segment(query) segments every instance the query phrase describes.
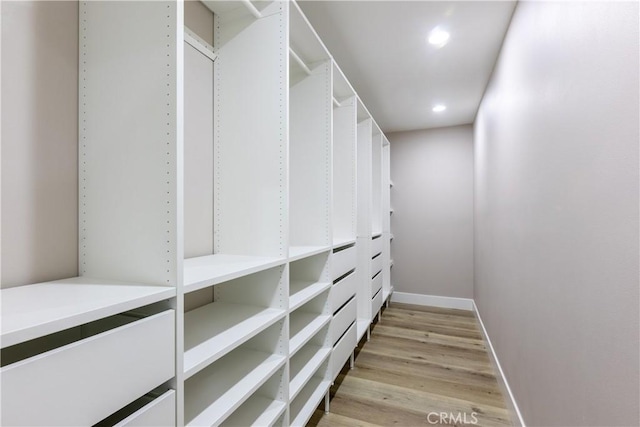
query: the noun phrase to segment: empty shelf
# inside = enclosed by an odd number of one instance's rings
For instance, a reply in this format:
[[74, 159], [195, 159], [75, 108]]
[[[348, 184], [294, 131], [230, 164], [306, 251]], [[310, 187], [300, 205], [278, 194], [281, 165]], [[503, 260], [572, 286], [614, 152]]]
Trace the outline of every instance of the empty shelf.
[[366, 332], [366, 331], [370, 324], [370, 320], [364, 319], [359, 319], [361, 318], [357, 319], [357, 337], [358, 341], [360, 341]]
[[248, 256], [238, 255], [215, 254], [201, 257], [184, 259], [184, 292], [190, 292], [247, 275], [278, 266], [286, 263], [286, 258]]
[[286, 310], [252, 306], [215, 302], [186, 313], [183, 321], [185, 334], [184, 341], [184, 368], [185, 378], [188, 378], [241, 344], [275, 323], [286, 315]]
[[80, 277], [55, 281], [4, 289], [0, 291], [1, 306], [2, 310], [0, 339], [2, 348], [40, 337], [146, 305], [176, 296], [176, 291], [174, 287], [144, 285]]
[[314, 411], [323, 397], [327, 392], [330, 386], [330, 381], [317, 377], [313, 377], [302, 390], [297, 399], [294, 400], [291, 405], [291, 426], [304, 426], [311, 417]]
[[264, 426], [272, 426], [276, 421], [284, 412], [287, 406], [285, 402], [271, 399], [258, 395], [253, 395], [228, 418], [220, 426], [229, 427]]
[[305, 346], [291, 359], [290, 364], [291, 377], [289, 389], [290, 400], [294, 400], [298, 394], [323, 363], [329, 356], [331, 352], [331, 348], [323, 348], [317, 345], [310, 344]]
[[202, 426], [218, 425], [223, 421], [245, 401], [280, 368], [287, 362], [285, 356], [242, 349], [238, 349], [185, 382], [185, 418], [187, 425]]
[[332, 248], [329, 246], [291, 246], [289, 249], [289, 260], [290, 262], [325, 252], [330, 250]]
[[290, 339], [289, 343], [290, 349], [290, 356], [293, 356], [305, 344], [319, 332], [322, 328], [328, 324], [332, 317], [331, 315], [310, 313], [296, 311], [290, 315]]
[[331, 287], [332, 283], [328, 282], [316, 282], [316, 283], [305, 281], [291, 281], [290, 286], [289, 308], [291, 311], [296, 309]]

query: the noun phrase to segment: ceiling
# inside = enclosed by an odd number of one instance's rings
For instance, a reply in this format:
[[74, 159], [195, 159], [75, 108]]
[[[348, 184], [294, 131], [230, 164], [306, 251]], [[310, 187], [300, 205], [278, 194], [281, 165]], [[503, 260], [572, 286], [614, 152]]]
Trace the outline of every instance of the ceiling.
[[[299, 0], [299, 5], [383, 131], [388, 132], [430, 128], [472, 123], [498, 54], [515, 5], [513, 1], [329, 1]], [[426, 42], [430, 31], [437, 26], [450, 32], [449, 43], [439, 48]], [[439, 113], [431, 111], [436, 104], [446, 104], [446, 110]]]

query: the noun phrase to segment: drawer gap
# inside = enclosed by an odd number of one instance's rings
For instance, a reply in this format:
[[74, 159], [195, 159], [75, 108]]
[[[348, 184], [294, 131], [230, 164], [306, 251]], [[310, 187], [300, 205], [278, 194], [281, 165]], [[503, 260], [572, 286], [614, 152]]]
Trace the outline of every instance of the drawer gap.
[[0, 367], [4, 367], [15, 363], [73, 343], [128, 324], [164, 311], [168, 308], [167, 302], [160, 302], [132, 310], [87, 323], [37, 338], [4, 348], [0, 352]]
[[132, 402], [123, 408], [110, 415], [97, 423], [92, 427], [111, 427], [117, 424], [163, 395], [171, 389], [171, 388], [167, 382]]

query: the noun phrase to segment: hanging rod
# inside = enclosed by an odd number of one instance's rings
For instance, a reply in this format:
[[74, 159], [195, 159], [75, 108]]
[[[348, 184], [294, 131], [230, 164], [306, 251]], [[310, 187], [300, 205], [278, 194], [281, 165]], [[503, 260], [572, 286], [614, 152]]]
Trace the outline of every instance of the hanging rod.
[[250, 0], [241, 0], [242, 3], [249, 12], [257, 19], [259, 19], [263, 17], [262, 13], [256, 8]]
[[312, 72], [309, 68], [304, 62], [295, 52], [292, 48], [289, 48], [289, 52], [293, 59], [297, 62], [307, 75], [311, 75], [313, 73]]

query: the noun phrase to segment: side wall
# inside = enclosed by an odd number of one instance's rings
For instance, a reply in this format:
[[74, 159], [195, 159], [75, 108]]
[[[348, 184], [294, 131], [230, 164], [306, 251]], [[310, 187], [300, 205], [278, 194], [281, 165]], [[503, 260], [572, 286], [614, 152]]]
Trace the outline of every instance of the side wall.
[[638, 3], [610, 2], [521, 2], [517, 7], [492, 78], [478, 112], [475, 128], [475, 300], [526, 424], [534, 426], [639, 425], [639, 414], [639, 211], [639, 110]]
[[470, 125], [388, 134], [392, 146], [391, 165], [391, 178], [395, 185], [391, 191], [391, 205], [393, 209], [391, 229], [395, 237], [391, 244], [394, 263], [392, 279], [396, 292], [404, 292], [448, 297], [471, 298], [473, 293], [473, 131]]

